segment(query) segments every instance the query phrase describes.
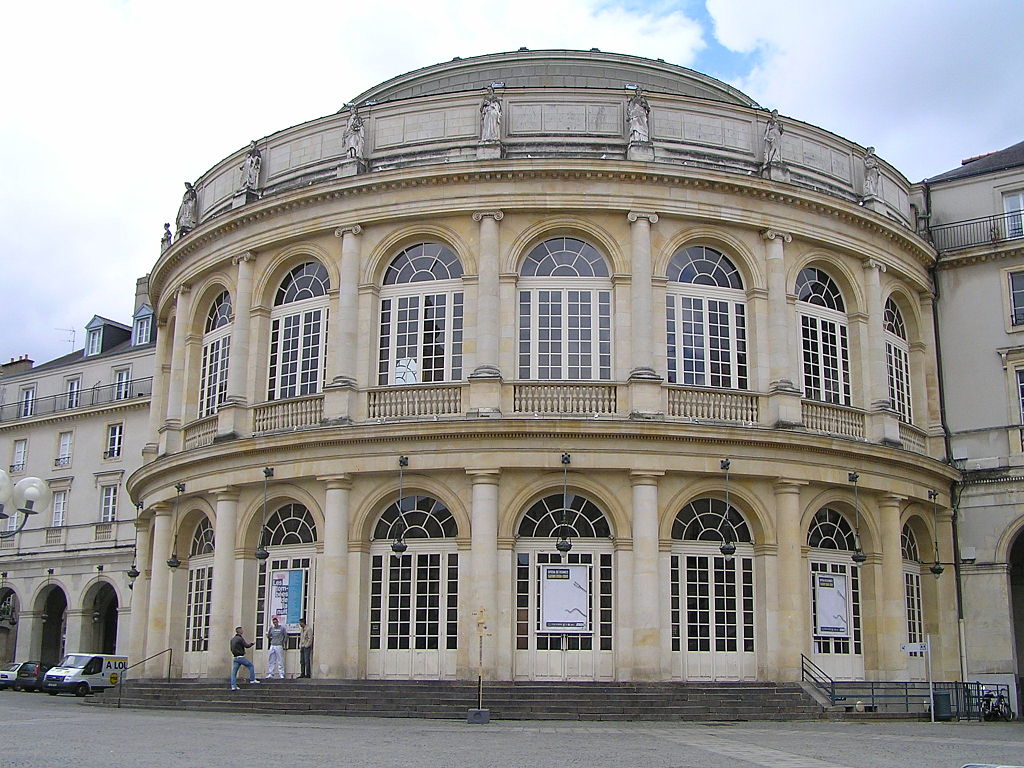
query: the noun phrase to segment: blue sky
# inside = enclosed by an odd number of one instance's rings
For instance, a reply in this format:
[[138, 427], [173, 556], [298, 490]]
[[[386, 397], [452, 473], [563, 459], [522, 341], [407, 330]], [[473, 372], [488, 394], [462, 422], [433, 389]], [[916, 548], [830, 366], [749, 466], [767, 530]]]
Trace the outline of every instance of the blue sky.
[[175, 4], [127, 0], [53, 0], [43, 3], [7, 3], [0, 10], [0, 66], [5, 73], [4, 119], [0, 121], [0, 257], [5, 265], [0, 288], [0, 360], [27, 354], [39, 363], [70, 351], [63, 328], [81, 329], [95, 313], [127, 322], [131, 315], [135, 278], [147, 273], [158, 256], [163, 221], [173, 221], [185, 179], [194, 180], [220, 159], [264, 135], [333, 112], [356, 94], [397, 74], [453, 58], [527, 48], [599, 49], [668, 60], [726, 80], [763, 106], [870, 146], [914, 181], [954, 168], [963, 158], [1006, 147], [1024, 138], [1024, 102], [1019, 35], [1024, 26], [1024, 3], [1019, 0], [863, 0], [854, 4], [843, 0], [687, 0], [680, 2], [620, 0], [520, 0], [513, 4], [465, 0], [344, 4], [333, 0], [247, 0], [176, 0]]

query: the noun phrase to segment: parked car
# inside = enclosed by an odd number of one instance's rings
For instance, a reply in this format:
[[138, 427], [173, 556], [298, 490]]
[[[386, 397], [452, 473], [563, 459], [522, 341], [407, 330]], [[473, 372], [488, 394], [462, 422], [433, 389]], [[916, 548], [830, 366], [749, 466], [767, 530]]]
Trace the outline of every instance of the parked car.
[[17, 671], [21, 665], [20, 663], [13, 663], [0, 666], [0, 689], [10, 688], [17, 675]]
[[31, 691], [42, 690], [45, 673], [51, 666], [38, 661], [27, 661], [19, 664], [17, 669], [15, 678], [11, 683], [11, 689], [18, 691], [22, 690]]

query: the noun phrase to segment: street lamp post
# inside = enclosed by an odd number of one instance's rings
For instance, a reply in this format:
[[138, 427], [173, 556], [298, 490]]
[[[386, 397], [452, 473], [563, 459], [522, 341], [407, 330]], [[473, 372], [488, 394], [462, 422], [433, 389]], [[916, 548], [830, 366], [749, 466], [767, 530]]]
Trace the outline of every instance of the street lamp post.
[[52, 500], [52, 494], [46, 482], [36, 477], [26, 477], [13, 484], [9, 475], [5, 470], [0, 469], [0, 521], [9, 519], [20, 512], [23, 516], [21, 522], [13, 529], [0, 531], [0, 539], [12, 538], [22, 531], [31, 516], [46, 510]]

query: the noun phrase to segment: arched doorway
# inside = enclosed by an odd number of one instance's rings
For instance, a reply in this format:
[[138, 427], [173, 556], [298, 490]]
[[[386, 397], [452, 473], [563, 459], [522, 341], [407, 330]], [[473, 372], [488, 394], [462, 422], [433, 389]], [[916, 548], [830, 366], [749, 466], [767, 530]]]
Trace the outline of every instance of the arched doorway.
[[92, 639], [87, 650], [95, 653], [112, 654], [116, 653], [118, 624], [118, 599], [113, 587], [106, 581], [97, 586], [91, 601], [86, 603], [86, 608], [91, 614]]
[[11, 588], [0, 588], [0, 662], [9, 662], [15, 660], [16, 645], [19, 604], [16, 594]]
[[41, 637], [39, 653], [39, 661], [53, 666], [62, 659], [65, 653], [65, 646], [67, 611], [67, 596], [59, 586], [49, 586], [40, 596], [41, 612], [39, 616], [41, 627]]
[[1021, 713], [1024, 702], [1024, 532], [1020, 532], [1017, 536], [1010, 550], [1009, 559], [1011, 615], [1013, 631], [1016, 646], [1015, 651], [1016, 666], [1018, 677], [1017, 685], [1018, 699], [1016, 711]]

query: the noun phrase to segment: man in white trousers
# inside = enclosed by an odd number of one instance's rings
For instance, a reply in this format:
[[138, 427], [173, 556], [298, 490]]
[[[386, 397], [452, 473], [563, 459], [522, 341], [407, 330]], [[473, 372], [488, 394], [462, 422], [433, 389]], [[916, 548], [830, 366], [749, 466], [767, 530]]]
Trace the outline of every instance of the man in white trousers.
[[272, 626], [267, 633], [267, 639], [269, 644], [268, 653], [268, 664], [267, 679], [271, 679], [276, 676], [280, 679], [284, 678], [283, 652], [287, 636], [285, 628], [280, 626], [278, 617], [274, 616], [272, 620]]

